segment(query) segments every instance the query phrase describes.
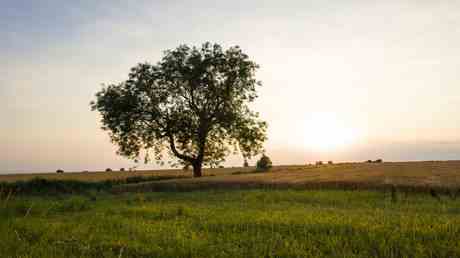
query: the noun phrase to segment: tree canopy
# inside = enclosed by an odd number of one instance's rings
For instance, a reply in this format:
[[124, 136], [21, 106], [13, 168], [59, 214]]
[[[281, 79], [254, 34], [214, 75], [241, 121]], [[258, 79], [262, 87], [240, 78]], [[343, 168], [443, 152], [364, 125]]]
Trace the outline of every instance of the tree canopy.
[[248, 105], [257, 98], [256, 88], [262, 84], [255, 79], [255, 72], [259, 66], [248, 58], [237, 45], [224, 50], [217, 44], [205, 43], [200, 47], [192, 47], [181, 45], [175, 49], [166, 51], [161, 61], [154, 65], [147, 63], [141, 63], [132, 68], [126, 81], [116, 84], [105, 85], [96, 95], [96, 100], [91, 102], [91, 108], [101, 114], [102, 129], [108, 131], [111, 139], [119, 147], [117, 153], [137, 161], [142, 155], [147, 163], [153, 156], [157, 162], [163, 163], [164, 154], [168, 154], [179, 164], [193, 166], [194, 176], [201, 176], [202, 165], [217, 165], [225, 160], [226, 156], [232, 153], [241, 153], [245, 159], [261, 153], [263, 149], [263, 143], [266, 139], [267, 123], [259, 119], [258, 113], [251, 111]]

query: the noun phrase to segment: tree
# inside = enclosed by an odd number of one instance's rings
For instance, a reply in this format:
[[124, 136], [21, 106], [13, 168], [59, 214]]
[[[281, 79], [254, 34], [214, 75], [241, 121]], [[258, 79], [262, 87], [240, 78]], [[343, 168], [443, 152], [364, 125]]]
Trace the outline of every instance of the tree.
[[237, 46], [224, 50], [217, 44], [204, 43], [201, 47], [180, 46], [175, 49], [166, 51], [161, 61], [156, 64], [142, 63], [132, 68], [126, 81], [105, 86], [96, 95], [96, 100], [91, 103], [92, 110], [99, 111], [104, 130], [108, 131], [112, 141], [119, 146], [117, 153], [137, 161], [143, 153], [145, 163], [149, 162], [151, 154], [161, 165], [165, 153], [173, 158], [177, 164], [192, 164], [194, 177], [202, 176], [202, 165], [217, 165], [225, 160], [226, 156], [232, 152], [240, 152], [246, 159], [263, 152], [263, 143], [266, 139], [266, 122], [260, 120], [257, 113], [250, 110], [248, 104], [254, 101], [257, 96], [256, 87], [262, 84], [254, 78], [258, 66]]
[[257, 161], [256, 165], [256, 169], [259, 171], [267, 171], [272, 168], [272, 162], [269, 157], [264, 154], [263, 154], [261, 158]]

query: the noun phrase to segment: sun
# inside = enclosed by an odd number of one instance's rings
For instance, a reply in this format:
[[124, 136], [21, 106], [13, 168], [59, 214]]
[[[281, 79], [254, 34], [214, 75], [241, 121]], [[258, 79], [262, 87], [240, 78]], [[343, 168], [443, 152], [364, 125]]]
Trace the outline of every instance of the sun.
[[304, 136], [304, 143], [307, 148], [316, 151], [335, 151], [349, 146], [355, 141], [358, 135], [356, 131], [351, 127], [346, 125], [344, 121], [341, 120], [339, 116], [333, 113], [316, 113], [311, 115], [306, 119], [303, 132]]

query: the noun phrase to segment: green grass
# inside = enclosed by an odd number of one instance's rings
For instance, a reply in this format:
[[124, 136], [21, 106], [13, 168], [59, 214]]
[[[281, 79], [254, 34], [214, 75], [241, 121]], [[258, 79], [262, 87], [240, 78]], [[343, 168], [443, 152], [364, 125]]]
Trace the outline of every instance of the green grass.
[[18, 196], [8, 201], [0, 201], [0, 257], [225, 257], [460, 257], [460, 202], [443, 195], [440, 201], [427, 194], [407, 194], [397, 193], [397, 202], [393, 200], [389, 192], [325, 190], [260, 190], [216, 190], [185, 192], [165, 192], [113, 195], [96, 192], [90, 192], [83, 195], [33, 196]]

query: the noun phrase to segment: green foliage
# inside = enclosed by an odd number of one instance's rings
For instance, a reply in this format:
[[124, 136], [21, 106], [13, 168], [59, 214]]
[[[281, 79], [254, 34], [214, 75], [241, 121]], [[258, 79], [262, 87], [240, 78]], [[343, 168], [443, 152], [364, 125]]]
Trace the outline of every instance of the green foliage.
[[257, 161], [256, 165], [256, 169], [259, 171], [267, 171], [271, 169], [272, 167], [272, 162], [269, 157], [264, 154], [263, 154], [261, 158]]
[[257, 97], [256, 86], [261, 85], [255, 78], [255, 72], [258, 66], [237, 46], [224, 50], [217, 44], [204, 43], [201, 47], [191, 47], [182, 45], [175, 49], [166, 51], [160, 62], [154, 65], [147, 63], [139, 64], [131, 69], [128, 80], [118, 84], [110, 84], [96, 94], [96, 101], [91, 103], [92, 109], [101, 112], [103, 129], [108, 131], [112, 141], [118, 145], [118, 154], [137, 160], [141, 157], [141, 152], [145, 151], [144, 161], [148, 162], [152, 153], [157, 162], [162, 164], [162, 157], [165, 152], [176, 158], [181, 165], [190, 164], [201, 173], [201, 165], [215, 166], [222, 162], [229, 153], [240, 151], [244, 157], [251, 157], [261, 152], [266, 138], [266, 123], [258, 119], [258, 114], [251, 111], [248, 104]]
[[398, 202], [392, 202], [390, 196], [378, 192], [356, 191], [339, 191], [247, 190], [210, 191], [131, 194], [123, 195], [104, 195], [93, 203], [83, 196], [73, 196], [68, 199], [49, 197], [38, 197], [31, 199], [15, 198], [9, 206], [0, 210], [0, 257], [95, 257], [100, 258], [137, 257], [357, 257], [460, 257], [459, 235], [460, 230], [458, 202], [448, 199], [442, 203], [432, 198], [426, 198], [430, 194], [402, 196]]

